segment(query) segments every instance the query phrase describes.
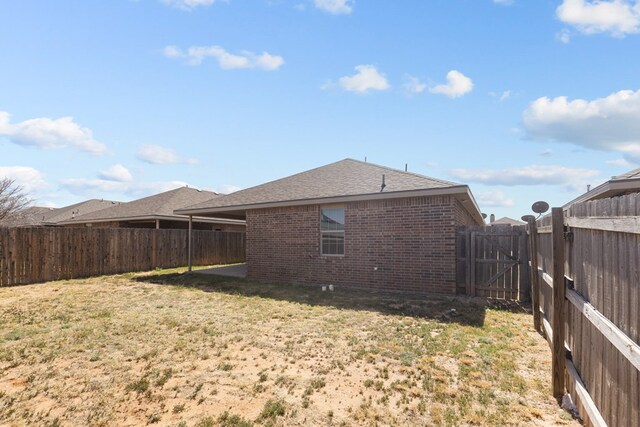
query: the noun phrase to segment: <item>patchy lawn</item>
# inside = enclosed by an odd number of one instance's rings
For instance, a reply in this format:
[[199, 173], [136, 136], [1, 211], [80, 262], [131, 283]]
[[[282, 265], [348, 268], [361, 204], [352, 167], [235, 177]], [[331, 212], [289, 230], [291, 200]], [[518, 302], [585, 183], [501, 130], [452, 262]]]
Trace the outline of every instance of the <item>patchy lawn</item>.
[[575, 424], [550, 395], [550, 353], [545, 340], [533, 331], [531, 316], [516, 307], [506, 310], [469, 300], [430, 297], [409, 300], [392, 294], [344, 290], [323, 293], [318, 287], [255, 284], [241, 280], [181, 274], [177, 270], [32, 285], [0, 289], [0, 425], [141, 425], [150, 424], [184, 426], [313, 425], [542, 425]]

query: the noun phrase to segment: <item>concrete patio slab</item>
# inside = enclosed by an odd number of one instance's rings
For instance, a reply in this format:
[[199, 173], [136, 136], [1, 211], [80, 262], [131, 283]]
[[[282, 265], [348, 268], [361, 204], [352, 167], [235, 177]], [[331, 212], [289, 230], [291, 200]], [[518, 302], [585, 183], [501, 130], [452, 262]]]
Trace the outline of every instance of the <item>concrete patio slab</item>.
[[247, 272], [247, 264], [245, 263], [233, 265], [196, 270], [193, 270], [192, 273], [195, 274], [214, 275], [231, 277], [242, 278], [246, 278]]

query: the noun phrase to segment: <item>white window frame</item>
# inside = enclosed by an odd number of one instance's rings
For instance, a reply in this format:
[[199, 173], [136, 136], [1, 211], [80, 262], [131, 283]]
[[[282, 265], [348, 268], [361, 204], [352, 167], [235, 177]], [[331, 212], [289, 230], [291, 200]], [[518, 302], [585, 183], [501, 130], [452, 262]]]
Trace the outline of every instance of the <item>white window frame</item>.
[[[322, 222], [323, 210], [328, 209], [342, 209], [345, 219], [345, 223], [346, 223], [346, 210], [344, 205], [328, 205], [326, 206], [320, 206], [319, 217], [320, 226], [319, 224], [320, 234], [320, 253], [322, 256], [333, 257], [341, 257], [345, 256], [346, 250], [346, 245], [345, 232], [346, 224], [342, 224], [344, 225], [342, 230], [322, 230]], [[338, 254], [324, 253], [323, 239], [325, 235], [338, 235], [341, 234], [343, 239], [342, 252]]]

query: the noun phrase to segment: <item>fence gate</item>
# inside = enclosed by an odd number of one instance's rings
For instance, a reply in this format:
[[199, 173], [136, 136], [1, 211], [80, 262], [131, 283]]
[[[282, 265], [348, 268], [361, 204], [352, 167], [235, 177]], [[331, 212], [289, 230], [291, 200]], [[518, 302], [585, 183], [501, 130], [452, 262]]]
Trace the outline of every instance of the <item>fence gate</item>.
[[529, 277], [527, 233], [524, 226], [484, 226], [462, 227], [458, 230], [457, 249], [458, 253], [457, 280], [459, 292], [472, 296], [476, 296], [512, 300], [527, 301], [530, 297], [530, 282]]

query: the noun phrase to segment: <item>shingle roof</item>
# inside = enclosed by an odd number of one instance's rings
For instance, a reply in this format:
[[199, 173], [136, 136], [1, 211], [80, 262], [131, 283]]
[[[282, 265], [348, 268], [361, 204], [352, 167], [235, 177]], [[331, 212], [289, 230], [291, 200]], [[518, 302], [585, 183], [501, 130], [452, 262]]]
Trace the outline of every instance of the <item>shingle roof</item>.
[[385, 182], [384, 193], [452, 187], [460, 185], [455, 183], [351, 159], [347, 159], [254, 187], [243, 190], [198, 204], [193, 205], [181, 211], [223, 207], [257, 205], [265, 203], [319, 199], [325, 198], [369, 194], [380, 194], [383, 177]]
[[639, 168], [628, 172], [624, 174], [613, 177], [614, 181], [615, 180], [637, 179], [640, 178], [640, 168]]
[[47, 212], [43, 213], [40, 223], [47, 224], [55, 224], [72, 219], [79, 216], [92, 213], [116, 206], [122, 202], [119, 202], [101, 199], [91, 199], [82, 202], [60, 208], [54, 209]]
[[614, 197], [630, 193], [639, 192], [640, 190], [640, 168], [638, 168], [617, 176], [614, 176], [609, 180], [601, 184], [587, 192], [582, 194], [564, 205], [563, 208], [567, 209], [574, 204], [579, 203], [606, 198]]
[[33, 226], [42, 225], [43, 218], [45, 214], [47, 214], [55, 208], [33, 206], [25, 209], [21, 211], [18, 215], [14, 217], [9, 220], [6, 219], [2, 221], [2, 226], [13, 227], [18, 227]]
[[509, 217], [503, 217], [491, 223], [489, 224], [491, 225], [526, 225], [526, 223]]
[[219, 196], [218, 193], [186, 187], [176, 189], [143, 198], [84, 215], [74, 217], [76, 218], [65, 223], [84, 223], [94, 221], [98, 221], [136, 219], [160, 217], [171, 217], [184, 219], [184, 217], [174, 215], [173, 211], [180, 208], [196, 203], [202, 202]]

